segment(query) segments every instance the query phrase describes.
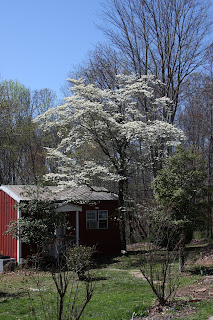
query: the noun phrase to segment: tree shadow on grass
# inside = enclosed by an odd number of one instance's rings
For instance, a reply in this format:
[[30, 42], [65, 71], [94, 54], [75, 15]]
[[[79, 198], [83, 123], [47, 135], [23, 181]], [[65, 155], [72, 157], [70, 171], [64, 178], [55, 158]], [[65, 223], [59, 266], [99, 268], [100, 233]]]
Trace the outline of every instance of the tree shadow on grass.
[[120, 256], [106, 256], [102, 257], [99, 257], [94, 260], [93, 270], [94, 269], [101, 268], [105, 268], [109, 266], [110, 265], [115, 264], [120, 262]]
[[213, 275], [213, 269], [212, 265], [211, 267], [199, 265], [197, 266], [195, 266], [189, 269], [188, 268], [188, 272], [189, 272], [194, 275]]
[[125, 268], [124, 269], [132, 267], [138, 267], [139, 264], [141, 259], [141, 255], [148, 251], [142, 250], [139, 250], [135, 251], [128, 251], [124, 254], [122, 254], [114, 256], [109, 256], [99, 257], [95, 259], [93, 269], [102, 268], [106, 268], [110, 266], [121, 268]]
[[85, 276], [81, 276], [79, 280], [82, 281], [89, 282], [91, 282], [104, 281], [109, 279], [107, 277], [99, 276], [94, 276], [90, 278], [91, 277]]
[[[20, 298], [18, 297], [23, 296], [23, 292], [16, 293], [12, 293], [0, 291], [0, 299], [2, 298], [6, 299], [4, 298]], [[6, 301], [5, 299], [4, 302]]]

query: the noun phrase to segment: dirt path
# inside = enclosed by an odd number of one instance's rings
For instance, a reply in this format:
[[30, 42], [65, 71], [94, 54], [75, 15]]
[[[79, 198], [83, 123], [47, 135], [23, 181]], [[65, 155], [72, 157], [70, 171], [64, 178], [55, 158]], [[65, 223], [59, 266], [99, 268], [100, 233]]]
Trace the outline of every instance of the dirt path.
[[[149, 315], [145, 317], [141, 318], [135, 317], [133, 316], [131, 320], [163, 320], [182, 319], [186, 319], [196, 313], [196, 303], [200, 303], [203, 301], [209, 300], [212, 301], [213, 299], [213, 275], [208, 276], [203, 276], [201, 280], [195, 284], [184, 286], [179, 289], [176, 294], [176, 297], [183, 298], [185, 299], [178, 303], [173, 306], [167, 307], [162, 308], [162, 307], [151, 308], [149, 311]], [[123, 272], [128, 272], [132, 275], [138, 278], [145, 280], [145, 279], [140, 270], [131, 270], [124, 269], [108, 268], [108, 270]], [[213, 320], [213, 316], [208, 319], [209, 320]], [[192, 302], [195, 303], [193, 307]]]
[[[196, 313], [196, 303], [202, 303], [202, 301], [213, 301], [213, 275], [210, 276], [204, 276], [198, 283], [191, 285], [184, 286], [179, 289], [176, 294], [176, 297], [184, 298], [184, 300], [178, 304], [177, 302], [174, 306], [162, 308], [153, 308], [149, 310], [149, 316], [141, 318], [133, 317], [132, 320], [159, 320], [182, 319], [186, 319]], [[132, 275], [138, 276], [137, 272], [133, 272]], [[212, 316], [207, 320], [213, 320], [213, 316]]]

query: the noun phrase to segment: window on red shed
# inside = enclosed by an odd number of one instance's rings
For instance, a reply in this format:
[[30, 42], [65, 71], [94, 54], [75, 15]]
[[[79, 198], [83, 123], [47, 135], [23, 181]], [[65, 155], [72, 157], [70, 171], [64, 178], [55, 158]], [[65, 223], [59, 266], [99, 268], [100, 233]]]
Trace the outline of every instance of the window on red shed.
[[108, 210], [89, 210], [87, 211], [86, 212], [86, 225], [87, 229], [107, 229], [108, 227]]

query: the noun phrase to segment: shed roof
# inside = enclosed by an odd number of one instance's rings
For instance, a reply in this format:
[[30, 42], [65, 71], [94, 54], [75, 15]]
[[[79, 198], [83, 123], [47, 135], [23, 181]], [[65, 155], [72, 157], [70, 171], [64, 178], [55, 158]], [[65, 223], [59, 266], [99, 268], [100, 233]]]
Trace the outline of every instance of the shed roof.
[[73, 188], [64, 188], [57, 186], [52, 186], [40, 187], [33, 185], [2, 185], [0, 188], [2, 190], [12, 197], [15, 200], [19, 202], [20, 201], [36, 199], [44, 200], [67, 201], [77, 202], [82, 201], [88, 202], [89, 201], [103, 201], [103, 200], [107, 201], [118, 200], [118, 196], [112, 193], [108, 192], [106, 188], [93, 187], [91, 188], [84, 186]]

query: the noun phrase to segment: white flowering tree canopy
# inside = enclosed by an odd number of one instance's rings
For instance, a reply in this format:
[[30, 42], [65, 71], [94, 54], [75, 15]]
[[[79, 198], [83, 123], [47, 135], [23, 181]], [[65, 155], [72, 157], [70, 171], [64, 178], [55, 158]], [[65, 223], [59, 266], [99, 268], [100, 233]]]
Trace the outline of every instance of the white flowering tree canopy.
[[89, 183], [91, 177], [97, 176], [103, 180], [109, 180], [120, 181], [127, 178], [131, 171], [130, 167], [137, 164], [138, 159], [142, 158], [152, 163], [151, 151], [155, 148], [155, 157], [162, 156], [168, 146], [178, 145], [184, 138], [183, 132], [165, 121], [164, 114], [171, 110], [172, 102], [166, 97], [160, 97], [158, 87], [164, 85], [152, 76], [143, 76], [139, 79], [134, 75], [118, 75], [119, 89], [113, 90], [96, 88], [93, 84], [86, 84], [83, 79], [70, 79], [72, 95], [66, 98], [63, 105], [50, 109], [42, 115], [38, 116], [36, 120], [44, 131], [56, 126], [61, 141], [56, 149], [48, 149], [48, 156], [56, 161], [58, 165], [58, 171], [47, 175], [47, 179], [51, 179], [59, 183], [72, 185]]

